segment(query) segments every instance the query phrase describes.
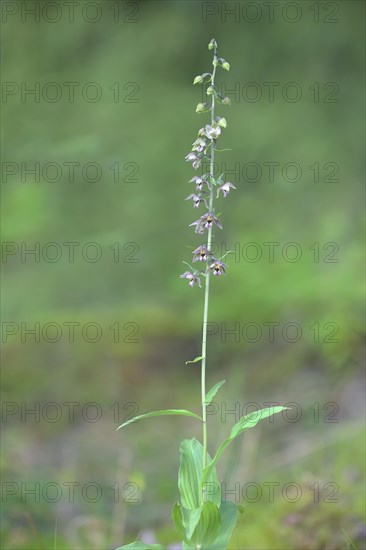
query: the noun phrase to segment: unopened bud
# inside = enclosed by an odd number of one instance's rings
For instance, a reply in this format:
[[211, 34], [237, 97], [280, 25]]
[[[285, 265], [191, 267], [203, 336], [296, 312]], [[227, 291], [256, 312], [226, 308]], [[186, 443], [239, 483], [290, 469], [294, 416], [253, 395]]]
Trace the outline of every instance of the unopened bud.
[[203, 79], [202, 75], [199, 75], [195, 77], [193, 82], [194, 86], [195, 84], [199, 84], [203, 83]]

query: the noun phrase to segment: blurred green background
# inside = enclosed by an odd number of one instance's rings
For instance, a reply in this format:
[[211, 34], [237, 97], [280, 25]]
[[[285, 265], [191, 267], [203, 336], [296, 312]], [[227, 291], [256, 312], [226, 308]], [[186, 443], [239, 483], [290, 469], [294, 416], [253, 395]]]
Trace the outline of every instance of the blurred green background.
[[[250, 403], [293, 403], [293, 415], [264, 422], [232, 446], [218, 469], [231, 499], [242, 500], [246, 510], [232, 539], [232, 549], [325, 549], [364, 548], [363, 339], [363, 235], [364, 3], [356, 1], [318, 2], [83, 1], [69, 4], [60, 2], [2, 2], [2, 215], [3, 222], [2, 423], [2, 549], [107, 549], [132, 541], [143, 529], [142, 538], [169, 546], [177, 542], [169, 514], [178, 494], [179, 442], [185, 437], [200, 436], [200, 426], [189, 418], [156, 418], [116, 432], [117, 426], [135, 413], [167, 407], [200, 409], [199, 368], [184, 362], [200, 354], [203, 291], [179, 279], [192, 250], [204, 241], [187, 226], [200, 215], [184, 199], [192, 190], [193, 168], [184, 161], [199, 127], [208, 122], [208, 115], [194, 114], [203, 92], [191, 83], [196, 75], [210, 70], [211, 55], [206, 46], [213, 36], [232, 71], [217, 74], [232, 104], [217, 111], [229, 121], [219, 146], [231, 150], [217, 154], [218, 172], [225, 171], [238, 189], [217, 206], [225, 229], [214, 236], [220, 248], [236, 252], [228, 257], [228, 276], [213, 280], [209, 317], [208, 386], [226, 378], [209, 421], [209, 448], [212, 453], [232, 424]], [[277, 243], [270, 258], [268, 242]]]

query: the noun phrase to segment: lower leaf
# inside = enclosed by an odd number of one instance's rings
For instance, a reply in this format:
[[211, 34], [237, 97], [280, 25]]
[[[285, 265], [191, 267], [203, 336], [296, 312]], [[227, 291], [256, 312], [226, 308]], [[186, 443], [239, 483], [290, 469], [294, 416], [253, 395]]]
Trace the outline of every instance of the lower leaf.
[[208, 548], [217, 537], [219, 533], [221, 525], [221, 517], [219, 507], [210, 501], [208, 501], [203, 503], [199, 520], [192, 536], [191, 541], [202, 548]]
[[183, 519], [183, 512], [184, 508], [182, 507], [180, 503], [176, 502], [174, 506], [172, 512], [172, 517], [175, 528], [179, 536], [184, 542], [188, 543], [190, 538], [190, 537], [187, 536], [187, 527]]
[[[199, 509], [204, 501], [210, 501], [219, 506], [221, 501], [221, 487], [218, 480], [215, 466], [212, 467], [203, 484], [203, 445], [194, 438], [182, 442], [180, 448], [180, 465], [178, 477], [178, 484], [182, 505], [186, 508], [192, 510]], [[211, 464], [211, 458], [207, 453], [207, 464]]]
[[221, 503], [220, 509], [221, 519], [221, 526], [219, 534], [210, 546], [210, 550], [223, 550], [228, 548], [228, 545], [234, 529], [236, 527], [240, 509], [236, 504], [230, 501], [226, 501]]
[[[195, 536], [190, 540], [183, 539], [182, 546], [182, 550], [196, 550], [199, 543], [201, 550], [227, 550], [234, 530], [237, 524], [239, 513], [243, 510], [241, 506], [238, 506], [234, 503], [230, 501], [222, 502], [219, 510], [220, 520], [214, 527], [213, 522], [208, 530], [210, 531], [210, 535], [201, 532], [200, 535], [204, 537], [200, 539]], [[213, 533], [217, 530], [216, 536], [212, 538]], [[199, 533], [195, 533], [196, 536]]]

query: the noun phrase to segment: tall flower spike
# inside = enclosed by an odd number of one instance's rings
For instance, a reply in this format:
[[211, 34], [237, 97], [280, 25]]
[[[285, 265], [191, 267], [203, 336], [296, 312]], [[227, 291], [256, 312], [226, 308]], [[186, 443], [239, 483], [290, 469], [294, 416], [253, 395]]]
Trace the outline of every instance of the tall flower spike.
[[[219, 275], [225, 273], [226, 264], [215, 258], [212, 252], [212, 232], [214, 225], [222, 230], [222, 224], [215, 212], [214, 199], [219, 197], [221, 192], [225, 198], [235, 186], [230, 182], [225, 182], [222, 175], [218, 178], [214, 178], [214, 160], [217, 140], [221, 137], [223, 131], [227, 126], [226, 118], [215, 114], [216, 101], [224, 105], [229, 104], [225, 97], [218, 92], [218, 87], [215, 81], [216, 72], [220, 67], [225, 70], [230, 70], [230, 64], [222, 57], [218, 56], [218, 48], [216, 40], [212, 39], [209, 44], [209, 49], [213, 50], [212, 71], [204, 73], [195, 77], [193, 83], [202, 85], [206, 91], [207, 101], [202, 100], [198, 105], [196, 111], [199, 115], [209, 113], [210, 121], [199, 128], [196, 138], [192, 145], [192, 149], [185, 157], [186, 161], [190, 162], [195, 170], [201, 167], [204, 159], [210, 160], [210, 170], [200, 176], [196, 175], [189, 181], [195, 184], [196, 192], [189, 194], [186, 200], [192, 200], [194, 208], [204, 205], [208, 211], [189, 225], [194, 227], [197, 234], [203, 234], [207, 229], [207, 245], [199, 247], [193, 252], [193, 262], [201, 261], [206, 263], [206, 268], [202, 274], [206, 280], [206, 287], [208, 287], [210, 274]], [[181, 278], [189, 278], [191, 286], [198, 284], [191, 272], [185, 272]]]
[[[229, 182], [224, 183], [223, 174], [216, 179], [214, 173], [216, 144], [228, 124], [224, 117], [215, 115], [216, 101], [223, 105], [230, 105], [229, 99], [218, 93], [215, 79], [217, 69], [221, 67], [225, 70], [230, 70], [230, 65], [223, 57], [218, 57], [216, 40], [212, 39], [208, 45], [209, 50], [213, 50], [212, 71], [196, 76], [193, 83], [202, 85], [206, 89], [207, 101], [198, 103], [196, 113], [200, 114], [210, 113], [210, 121], [200, 128], [196, 139], [193, 143], [191, 151], [186, 157], [186, 161], [192, 162], [192, 167], [196, 170], [201, 167], [204, 160], [209, 160], [209, 171], [193, 177], [190, 182], [195, 184], [196, 193], [190, 194], [187, 199], [192, 199], [196, 208], [203, 203], [208, 211], [191, 224], [197, 234], [203, 234], [207, 229], [207, 244], [200, 246], [193, 251], [193, 262], [205, 262], [205, 269], [198, 273], [192, 269], [183, 273], [180, 278], [189, 279], [189, 286], [201, 286], [200, 275], [205, 276], [205, 287], [202, 340], [201, 365], [201, 391], [203, 434], [203, 470], [207, 465], [207, 421], [206, 398], [206, 359], [207, 333], [210, 275], [218, 276], [226, 273], [226, 264], [215, 258], [212, 249], [213, 226], [223, 229], [221, 222], [215, 213], [214, 200], [222, 193], [225, 198], [235, 186]], [[206, 498], [204, 488], [201, 497], [202, 505]], [[205, 193], [204, 199], [201, 193]]]

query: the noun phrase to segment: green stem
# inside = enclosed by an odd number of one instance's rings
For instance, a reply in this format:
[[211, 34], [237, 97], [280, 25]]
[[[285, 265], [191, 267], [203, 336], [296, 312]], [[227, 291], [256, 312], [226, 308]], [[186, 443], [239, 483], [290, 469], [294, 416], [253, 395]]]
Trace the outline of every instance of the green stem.
[[[201, 379], [201, 392], [202, 408], [203, 430], [203, 467], [207, 467], [207, 415], [205, 399], [206, 395], [206, 359], [207, 337], [208, 308], [209, 304], [210, 271], [207, 269], [205, 280], [205, 289], [204, 304], [203, 321], [202, 344], [202, 350], [201, 354], [202, 358]], [[210, 179], [214, 177], [214, 157], [215, 143], [213, 138], [211, 142], [210, 169]], [[210, 182], [210, 190], [209, 211], [212, 213], [214, 196], [214, 189], [212, 184]], [[212, 224], [208, 231], [207, 246], [207, 250], [211, 252], [212, 240]], [[214, 123], [215, 94], [212, 95], [211, 116], [211, 125]], [[211, 80], [211, 85], [214, 86], [214, 82], [216, 70], [215, 63], [214, 65]], [[214, 49], [214, 61], [216, 57], [216, 46]], [[202, 500], [204, 501], [204, 490], [203, 488]], [[206, 266], [208, 269], [209, 265], [209, 257]]]

